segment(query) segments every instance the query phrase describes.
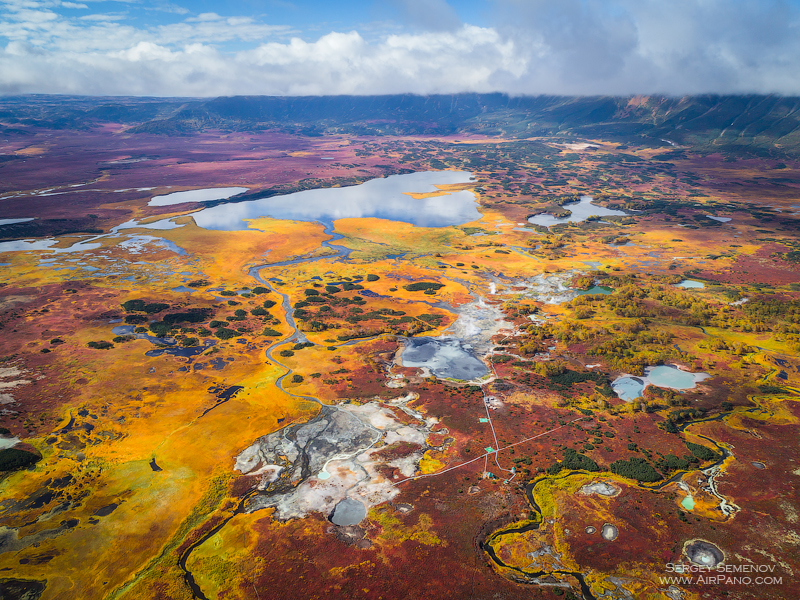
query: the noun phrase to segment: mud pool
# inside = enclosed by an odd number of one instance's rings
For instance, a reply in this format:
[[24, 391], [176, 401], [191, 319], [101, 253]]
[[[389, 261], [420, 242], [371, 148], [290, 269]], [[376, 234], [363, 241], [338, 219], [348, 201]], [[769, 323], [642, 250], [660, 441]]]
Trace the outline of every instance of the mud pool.
[[[555, 305], [570, 301], [582, 293], [570, 288], [568, 284], [574, 275], [581, 273], [578, 271], [567, 271], [562, 273], [550, 274], [544, 273], [535, 276], [526, 281], [521, 282], [527, 289], [525, 294], [533, 296], [536, 300], [547, 304], [551, 304]], [[594, 293], [604, 293], [602, 292], [591, 292]]]
[[[304, 424], [294, 424], [260, 438], [240, 453], [236, 460], [234, 468], [244, 474], [258, 477], [257, 493], [249, 500], [245, 510], [250, 512], [269, 507], [275, 507], [275, 517], [281, 520], [304, 517], [313, 512], [322, 512], [338, 525], [353, 525], [362, 520], [370, 507], [391, 500], [400, 492], [392, 482], [414, 474], [426, 448], [426, 438], [438, 420], [424, 417], [404, 405], [418, 397], [414, 393], [392, 402], [391, 407], [376, 401], [361, 405], [324, 406], [318, 416]], [[412, 450], [399, 456], [381, 451], [386, 447], [400, 442], [411, 445]], [[412, 424], [402, 424], [394, 410], [400, 410], [417, 420]]]
[[414, 199], [409, 194], [426, 194], [440, 191], [436, 185], [469, 183], [473, 175], [465, 171], [428, 171], [373, 179], [359, 185], [344, 187], [307, 190], [290, 194], [208, 208], [192, 214], [197, 225], [203, 228], [218, 230], [242, 230], [247, 228], [246, 220], [264, 217], [293, 220], [331, 222], [337, 219], [375, 217], [427, 227], [439, 227], [462, 224], [481, 218], [474, 193], [468, 190], [448, 192], [422, 199]]
[[725, 560], [725, 555], [715, 544], [701, 539], [696, 539], [685, 543], [683, 551], [687, 558], [694, 564], [710, 568], [714, 568]]
[[426, 368], [437, 377], [464, 380], [474, 380], [482, 377], [489, 372], [488, 367], [471, 353], [469, 348], [464, 345], [459, 339], [448, 337], [438, 338], [426, 337], [408, 338], [402, 354], [402, 362], [404, 367]]
[[362, 521], [366, 516], [367, 511], [363, 503], [349, 498], [345, 498], [336, 505], [333, 512], [330, 517], [331, 522], [337, 525], [342, 526], [355, 525]]

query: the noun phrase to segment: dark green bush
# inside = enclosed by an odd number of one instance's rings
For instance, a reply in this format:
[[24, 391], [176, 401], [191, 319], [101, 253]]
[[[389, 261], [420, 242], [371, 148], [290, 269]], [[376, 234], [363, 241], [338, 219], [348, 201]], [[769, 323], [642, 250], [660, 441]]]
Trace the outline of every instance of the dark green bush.
[[92, 341], [87, 344], [89, 348], [100, 349], [104, 349], [104, 350], [113, 348], [115, 346], [111, 343], [103, 340], [99, 341]]
[[220, 339], [225, 340], [233, 338], [241, 335], [240, 333], [231, 329], [224, 327], [220, 327], [215, 331], [215, 336]]
[[9, 471], [30, 466], [42, 459], [35, 454], [14, 448], [0, 449], [0, 471]]
[[126, 315], [124, 318], [124, 322], [128, 324], [138, 324], [143, 323], [148, 321], [147, 317], [143, 315]]
[[438, 290], [444, 286], [444, 284], [433, 282], [414, 282], [403, 287], [408, 291], [427, 291], [429, 290], [434, 291]]
[[719, 454], [702, 445], [692, 443], [687, 441], [685, 443], [690, 452], [696, 457], [703, 461], [715, 461], [721, 458]]
[[153, 303], [149, 303], [144, 306], [143, 311], [149, 314], [154, 314], [162, 311], [169, 308], [169, 304], [154, 302]]
[[654, 482], [663, 478], [644, 458], [638, 457], [633, 457], [627, 460], [617, 460], [610, 465], [610, 469], [614, 474], [644, 482]]

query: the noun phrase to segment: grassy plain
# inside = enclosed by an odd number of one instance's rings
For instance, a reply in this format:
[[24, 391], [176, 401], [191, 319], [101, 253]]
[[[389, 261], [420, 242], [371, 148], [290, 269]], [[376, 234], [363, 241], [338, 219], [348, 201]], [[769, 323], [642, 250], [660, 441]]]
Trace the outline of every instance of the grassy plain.
[[[65, 216], [70, 225], [3, 228], [4, 239], [58, 234], [52, 249], [3, 252], [0, 276], [0, 421], [39, 462], [0, 479], [0, 568], [14, 581], [46, 582], [40, 598], [312, 598], [586, 597], [604, 592], [665, 599], [664, 564], [684, 561], [684, 542], [699, 538], [717, 545], [730, 563], [769, 562], [786, 574], [784, 583], [754, 591], [744, 586], [684, 588], [684, 598], [713, 598], [719, 589], [739, 598], [790, 598], [797, 569], [796, 435], [800, 406], [800, 276], [796, 186], [799, 166], [762, 159], [726, 160], [720, 156], [590, 139], [573, 144], [560, 138], [301, 136], [231, 133], [170, 140], [176, 158], [147, 159], [118, 170], [107, 165], [157, 154], [165, 139], [115, 130], [80, 134], [86, 149], [67, 178], [64, 138], [35, 139], [13, 151], [51, 164], [37, 179], [14, 165], [5, 199], [48, 186], [91, 185], [95, 191], [15, 203], [7, 217]], [[391, 502], [378, 503], [358, 525], [334, 526], [323, 513], [282, 521], [269, 508], [248, 513], [251, 501], [268, 488], [267, 477], [234, 470], [237, 457], [259, 437], [314, 418], [326, 407], [377, 401], [405, 424], [433, 418], [425, 443], [382, 440], [376, 446], [401, 458], [420, 448], [413, 478], [388, 471], [373, 476], [397, 487]], [[432, 229], [373, 218], [337, 220], [333, 228], [350, 257], [339, 259], [321, 244], [332, 239], [320, 223], [256, 219], [241, 231], [205, 231], [190, 218], [197, 204], [157, 209], [146, 204], [151, 195], [205, 186], [247, 185], [255, 193], [355, 183], [387, 172], [443, 168], [472, 170], [481, 220]], [[506, 320], [481, 357], [492, 375], [482, 382], [439, 379], [398, 359], [403, 337], [451, 335], [480, 300]], [[678, 391], [650, 386], [629, 403], [614, 395], [610, 382], [662, 362], [710, 375], [695, 388]], [[560, 210], [583, 193], [630, 215], [538, 228], [527, 223], [529, 215]], [[136, 228], [91, 240], [128, 219], [156, 220], [169, 217], [180, 227], [162, 230]], [[620, 491], [612, 496], [583, 493], [583, 486], [605, 481]], [[703, 446], [718, 458], [698, 458], [687, 443]], [[610, 294], [576, 295], [598, 283]], [[111, 331], [125, 325], [144, 328], [138, 335]], [[702, 282], [703, 288], [677, 288], [684, 278]], [[617, 528], [613, 540], [600, 535], [607, 523]], [[63, 253], [78, 241], [99, 246]], [[143, 337], [173, 338], [174, 347]], [[533, 278], [553, 277], [545, 290]]]

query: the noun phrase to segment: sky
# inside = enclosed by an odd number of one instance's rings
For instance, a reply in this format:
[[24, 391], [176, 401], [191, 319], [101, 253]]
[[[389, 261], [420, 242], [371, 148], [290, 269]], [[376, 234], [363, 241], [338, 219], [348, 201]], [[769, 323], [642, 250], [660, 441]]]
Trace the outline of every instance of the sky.
[[0, 0], [0, 96], [29, 93], [158, 96], [298, 95], [493, 92], [526, 95], [764, 94], [800, 95], [800, 0], [240, 0], [232, 3], [213, 0]]

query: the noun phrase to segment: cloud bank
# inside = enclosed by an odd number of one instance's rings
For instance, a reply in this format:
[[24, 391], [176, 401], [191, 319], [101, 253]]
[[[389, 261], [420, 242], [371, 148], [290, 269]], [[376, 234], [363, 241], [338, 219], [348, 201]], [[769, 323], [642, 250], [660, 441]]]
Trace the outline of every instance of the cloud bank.
[[639, 0], [492, 0], [492, 21], [478, 25], [462, 23], [444, 0], [429, 3], [436, 9], [425, 18], [420, 0], [405, 0], [401, 3], [412, 26], [401, 33], [369, 34], [354, 30], [330, 32], [310, 39], [284, 23], [271, 24], [254, 17], [223, 17], [211, 12], [190, 16], [174, 4], [164, 4], [171, 14], [182, 14], [178, 22], [138, 27], [123, 13], [92, 13], [92, 4], [49, 0], [0, 0], [0, 67], [0, 94], [45, 93], [108, 95], [209, 96], [245, 94], [288, 95], [485, 92], [500, 91], [515, 94], [627, 94], [770, 93], [800, 96], [800, 34], [800, 8], [796, 2], [773, 0], [674, 0], [670, 3]]

